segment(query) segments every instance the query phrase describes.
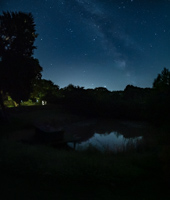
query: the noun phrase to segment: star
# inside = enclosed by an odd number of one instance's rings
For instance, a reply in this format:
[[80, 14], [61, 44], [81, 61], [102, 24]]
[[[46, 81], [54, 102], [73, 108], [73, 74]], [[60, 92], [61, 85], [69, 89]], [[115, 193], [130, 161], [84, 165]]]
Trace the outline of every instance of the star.
[[[13, 1], [6, 0], [3, 6], [3, 10], [11, 10], [28, 12], [32, 13], [36, 25], [35, 28], [38, 36], [35, 42], [36, 48], [33, 55], [38, 59], [43, 68], [43, 78], [51, 79], [53, 82], [61, 87], [66, 87], [69, 83], [92, 88], [106, 86], [111, 90], [123, 90], [132, 80], [136, 80], [135, 85], [141, 87], [152, 87], [152, 83], [155, 77], [153, 77], [161, 71], [162, 62], [165, 67], [169, 67], [170, 39], [169, 41], [170, 31], [166, 29], [169, 25], [169, 8], [167, 0], [160, 1], [151, 6], [152, 0], [134, 1], [136, 0], [107, 1], [95, 0], [57, 0], [59, 1], [51, 0], [38, 1], [32, 0], [28, 1], [18, 0]], [[82, 82], [79, 80], [83, 77]], [[72, 71], [69, 67], [73, 67]]]

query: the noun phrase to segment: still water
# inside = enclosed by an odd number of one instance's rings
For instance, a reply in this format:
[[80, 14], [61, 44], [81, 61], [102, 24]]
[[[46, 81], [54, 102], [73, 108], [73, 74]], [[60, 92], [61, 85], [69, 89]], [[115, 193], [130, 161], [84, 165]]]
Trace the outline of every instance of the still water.
[[[102, 151], [120, 151], [125, 150], [128, 146], [135, 147], [136, 147], [141, 140], [142, 140], [142, 136], [130, 138], [126, 138], [122, 135], [121, 135], [116, 132], [110, 132], [112, 133], [107, 134], [109, 133], [101, 134], [95, 133], [94, 136], [86, 141], [82, 142], [77, 142], [75, 146], [75, 150], [85, 150], [90, 147], [94, 147], [99, 150]], [[74, 148], [74, 144], [72, 143], [68, 143], [70, 147]]]
[[76, 150], [84, 150], [90, 147], [93, 147], [101, 151], [119, 151], [126, 150], [127, 147], [132, 147], [136, 148], [143, 140], [145, 134], [146, 135], [149, 130], [148, 125], [142, 122], [117, 121], [94, 121], [96, 122], [87, 123], [83, 123], [75, 125], [74, 125], [69, 129], [72, 131], [70, 131], [74, 138], [78, 138], [76, 142], [69, 142], [68, 145]]

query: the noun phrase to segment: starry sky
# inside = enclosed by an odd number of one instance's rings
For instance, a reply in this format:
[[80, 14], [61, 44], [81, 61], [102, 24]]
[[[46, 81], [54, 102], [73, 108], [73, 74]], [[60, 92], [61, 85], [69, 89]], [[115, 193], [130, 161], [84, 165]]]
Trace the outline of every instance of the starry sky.
[[35, 43], [37, 47], [34, 53], [34, 57], [38, 58], [43, 69], [42, 78], [51, 80], [62, 88], [70, 84], [87, 88], [104, 87], [111, 91], [122, 90], [129, 84], [140, 87], [152, 87], [152, 84], [158, 73], [162, 71], [164, 67], [170, 69], [170, 0], [14, 0], [0, 0], [0, 14], [4, 11], [13, 11], [32, 12], [36, 26], [36, 31], [39, 35]]

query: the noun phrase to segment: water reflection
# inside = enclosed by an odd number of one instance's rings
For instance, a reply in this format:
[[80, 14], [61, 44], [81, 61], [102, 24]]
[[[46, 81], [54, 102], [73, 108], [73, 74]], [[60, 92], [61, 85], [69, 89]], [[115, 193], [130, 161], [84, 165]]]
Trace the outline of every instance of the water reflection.
[[96, 121], [98, 122], [88, 123], [83, 123], [75, 125], [76, 124], [72, 125], [73, 126], [69, 128], [69, 134], [73, 135], [73, 139], [74, 142], [69, 142], [68, 145], [76, 150], [84, 150], [88, 148], [90, 146], [94, 147], [99, 150], [104, 151], [117, 151], [126, 150], [127, 147], [131, 146], [136, 147], [139, 141], [143, 140], [143, 134], [147, 132], [147, 127], [146, 125], [142, 123], [119, 121]]
[[130, 145], [134, 147], [136, 147], [137, 143], [141, 140], [142, 140], [142, 136], [131, 138], [126, 138], [122, 135], [121, 135], [116, 132], [112, 132], [108, 134], [108, 133], [103, 134], [95, 133], [93, 137], [86, 141], [77, 143], [68, 143], [68, 145], [76, 150], [86, 150], [90, 146], [94, 147], [99, 150], [102, 151], [120, 151], [124, 150]]

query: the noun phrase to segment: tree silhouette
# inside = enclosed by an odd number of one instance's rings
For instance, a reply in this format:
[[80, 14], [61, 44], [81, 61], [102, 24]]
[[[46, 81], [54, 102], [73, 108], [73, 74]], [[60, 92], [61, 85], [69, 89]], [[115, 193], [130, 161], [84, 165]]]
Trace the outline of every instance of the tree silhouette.
[[170, 103], [169, 105], [170, 99], [170, 72], [168, 69], [164, 68], [160, 74], [158, 74], [156, 79], [154, 80], [153, 85], [154, 92], [151, 99], [150, 104], [150, 112], [152, 115], [152, 117], [157, 123], [162, 122], [168, 121], [170, 116]]
[[[33, 57], [34, 49], [37, 49], [34, 45], [35, 40], [37, 36], [35, 29], [35, 24], [31, 13], [15, 12], [3, 12], [3, 15], [0, 15], [0, 89], [1, 93], [8, 93], [16, 102], [20, 103], [21, 100], [25, 100], [29, 98], [30, 92], [31, 92], [34, 81], [41, 78], [41, 73], [42, 69], [40, 65], [38, 60]], [[2, 102], [3, 102], [1, 94], [1, 107], [3, 107]]]
[[164, 68], [162, 72], [160, 73], [162, 74], [158, 74], [157, 78], [154, 80], [153, 84], [153, 88], [159, 90], [159, 91], [163, 91], [166, 92], [170, 90], [170, 71], [168, 69]]
[[33, 44], [38, 35], [35, 32], [35, 25], [32, 14], [31, 13], [15, 12], [3, 12], [3, 15], [0, 16], [0, 34], [1, 50], [0, 55], [2, 58], [6, 55], [12, 54], [14, 55], [21, 56], [27, 56], [29, 57], [33, 55], [33, 51], [36, 47]]

